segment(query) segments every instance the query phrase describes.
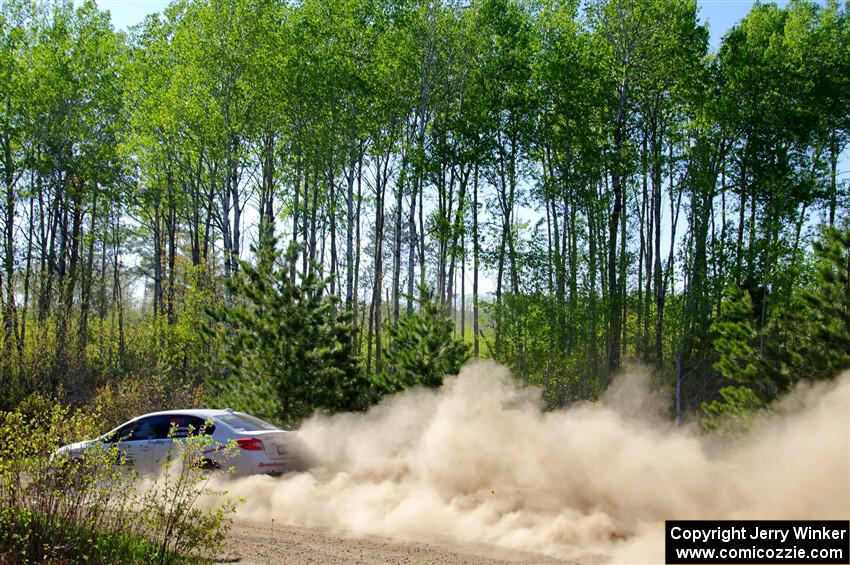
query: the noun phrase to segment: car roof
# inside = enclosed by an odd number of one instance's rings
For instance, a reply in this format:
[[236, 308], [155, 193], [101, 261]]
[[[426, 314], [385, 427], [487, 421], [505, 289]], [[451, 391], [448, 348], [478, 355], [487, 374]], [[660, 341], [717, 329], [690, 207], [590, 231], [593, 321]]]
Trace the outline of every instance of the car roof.
[[132, 420], [134, 420], [146, 417], [162, 415], [184, 415], [200, 417], [205, 419], [220, 416], [234, 414], [240, 414], [230, 409], [209, 409], [190, 408], [186, 409], [181, 409], [153, 412], [137, 416]]

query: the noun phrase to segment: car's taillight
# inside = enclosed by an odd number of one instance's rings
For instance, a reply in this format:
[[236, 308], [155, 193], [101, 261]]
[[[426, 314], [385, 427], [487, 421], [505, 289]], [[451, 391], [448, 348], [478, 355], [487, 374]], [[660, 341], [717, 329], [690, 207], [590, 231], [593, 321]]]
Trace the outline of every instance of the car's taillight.
[[254, 451], [260, 451], [264, 450], [264, 444], [260, 439], [256, 438], [240, 438], [236, 440], [237, 446], [243, 450]]

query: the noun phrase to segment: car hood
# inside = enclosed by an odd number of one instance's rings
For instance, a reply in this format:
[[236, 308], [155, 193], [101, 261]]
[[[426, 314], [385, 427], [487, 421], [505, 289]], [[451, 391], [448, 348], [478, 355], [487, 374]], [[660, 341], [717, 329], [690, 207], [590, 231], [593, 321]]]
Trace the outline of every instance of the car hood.
[[86, 440], [66, 445], [59, 448], [53, 455], [67, 454], [76, 455], [81, 453], [85, 450], [91, 446], [96, 443], [97, 440]]

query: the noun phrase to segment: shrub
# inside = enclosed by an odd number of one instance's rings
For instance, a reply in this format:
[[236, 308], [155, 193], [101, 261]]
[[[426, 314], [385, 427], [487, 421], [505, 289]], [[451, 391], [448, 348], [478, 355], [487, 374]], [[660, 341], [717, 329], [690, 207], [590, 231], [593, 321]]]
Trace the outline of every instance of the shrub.
[[216, 493], [207, 488], [208, 473], [199, 467], [200, 453], [197, 442], [209, 440], [202, 437], [176, 442], [180, 473], [171, 465], [151, 484], [140, 482], [134, 473], [115, 463], [120, 460], [117, 447], [97, 442], [79, 459], [67, 453], [55, 454], [60, 445], [95, 436], [102, 426], [98, 412], [75, 411], [34, 396], [19, 410], [0, 413], [0, 436], [7, 439], [0, 443], [0, 561], [25, 562], [155, 563], [210, 562], [219, 549], [234, 509], [233, 503], [227, 499], [205, 511], [196, 505], [200, 497]]
[[113, 428], [134, 417], [150, 412], [171, 409], [185, 409], [191, 407], [200, 407], [202, 403], [202, 387], [194, 387], [187, 383], [176, 383], [163, 378], [135, 378], [129, 377], [118, 381], [106, 384], [98, 388], [88, 405], [88, 410], [95, 411], [101, 415], [101, 421], [104, 427], [103, 431]]
[[399, 321], [398, 326], [389, 330], [390, 346], [386, 352], [387, 373], [385, 377], [390, 390], [401, 390], [411, 386], [422, 385], [434, 388], [441, 386], [444, 375], [456, 375], [469, 357], [469, 345], [454, 335], [452, 320], [446, 314], [442, 307], [435, 301], [431, 290], [425, 287], [420, 287], [420, 310], [402, 317]]
[[234, 408], [249, 411], [272, 420], [291, 423], [310, 415], [316, 409], [331, 411], [365, 409], [372, 400], [370, 381], [364, 376], [356, 350], [351, 313], [340, 305], [337, 298], [326, 294], [327, 280], [320, 279], [316, 267], [294, 279], [292, 273], [297, 262], [298, 250], [293, 244], [283, 254], [278, 248], [275, 240], [271, 238], [254, 251], [258, 254], [257, 267], [242, 261], [239, 275], [226, 282], [232, 300], [207, 311], [212, 321], [202, 329], [212, 343], [220, 346], [221, 371], [208, 381], [209, 390], [219, 403], [224, 399]]
[[[220, 551], [235, 508], [233, 501], [226, 497], [226, 493], [209, 488], [210, 471], [203, 463], [203, 449], [209, 445], [209, 439], [201, 434], [176, 442], [172, 458], [165, 460], [163, 471], [155, 482], [145, 490], [141, 500], [141, 513], [144, 519], [144, 528], [149, 538], [156, 544], [159, 556], [191, 556], [196, 560], [212, 561]], [[201, 498], [225, 496], [223, 502], [208, 509], [201, 509], [197, 504]], [[233, 455], [234, 445], [225, 446], [218, 459], [219, 464], [224, 463]]]

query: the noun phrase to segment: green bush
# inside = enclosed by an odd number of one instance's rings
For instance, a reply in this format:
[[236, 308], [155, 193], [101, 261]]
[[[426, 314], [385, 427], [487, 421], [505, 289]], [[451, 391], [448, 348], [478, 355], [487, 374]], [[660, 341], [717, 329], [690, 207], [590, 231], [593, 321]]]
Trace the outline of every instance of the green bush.
[[350, 311], [342, 306], [336, 297], [326, 294], [327, 281], [319, 277], [317, 266], [296, 277], [292, 276], [298, 257], [298, 249], [291, 244], [285, 253], [280, 251], [275, 240], [271, 238], [254, 251], [258, 254], [257, 267], [242, 261], [239, 275], [226, 282], [231, 301], [207, 309], [211, 322], [202, 328], [210, 341], [211, 351], [221, 366], [206, 383], [213, 402], [250, 412], [274, 421], [294, 423], [318, 410], [336, 411], [366, 408], [373, 399], [370, 381], [365, 377], [355, 348], [354, 331]]
[[420, 287], [420, 310], [401, 317], [397, 326], [389, 329], [390, 345], [386, 353], [386, 360], [388, 368], [386, 379], [389, 390], [398, 390], [417, 385], [422, 385], [435, 388], [442, 384], [444, 376], [457, 374], [470, 355], [469, 345], [454, 335], [452, 320], [446, 314], [443, 308], [435, 301], [431, 290], [425, 287]]
[[[210, 441], [206, 436], [198, 435], [176, 441], [172, 457], [167, 459], [157, 480], [145, 489], [141, 496], [140, 513], [143, 517], [142, 528], [148, 539], [155, 543], [157, 555], [167, 557], [163, 562], [178, 562], [187, 557], [191, 557], [190, 562], [213, 561], [222, 548], [226, 533], [230, 526], [235, 506], [223, 491], [217, 491], [209, 488], [210, 470], [203, 463], [203, 451]], [[202, 509], [196, 505], [199, 499], [212, 496], [223, 497], [223, 502], [209, 509]], [[235, 445], [228, 445], [220, 453], [218, 462], [224, 462], [234, 454]]]
[[721, 316], [713, 322], [714, 346], [718, 359], [714, 366], [723, 378], [718, 398], [702, 403], [704, 418], [702, 424], [706, 430], [724, 433], [737, 433], [750, 427], [754, 419], [776, 399], [801, 380], [829, 379], [850, 366], [850, 228], [825, 228], [821, 238], [814, 243], [814, 257], [817, 268], [812, 284], [796, 293], [784, 304], [777, 297], [771, 302], [765, 288], [755, 300], [749, 291], [736, 287], [728, 289], [722, 308]]
[[196, 504], [201, 497], [223, 495], [208, 488], [209, 473], [199, 465], [201, 454], [199, 442], [209, 442], [208, 438], [198, 437], [175, 442], [175, 457], [152, 484], [145, 483], [125, 467], [115, 464], [120, 458], [117, 447], [99, 442], [87, 450], [84, 457], [76, 458], [67, 453], [55, 454], [59, 446], [95, 436], [102, 425], [98, 411], [73, 410], [34, 396], [15, 411], [0, 413], [0, 465], [0, 561], [32, 563], [66, 561], [96, 563], [185, 563], [211, 562], [220, 549], [235, 505], [227, 498], [207, 510], [200, 509]]
[[160, 377], [138, 378], [129, 377], [104, 385], [98, 388], [87, 405], [89, 410], [99, 412], [104, 431], [111, 429], [132, 418], [149, 412], [172, 409], [183, 409], [202, 406], [202, 387], [178, 382]]

